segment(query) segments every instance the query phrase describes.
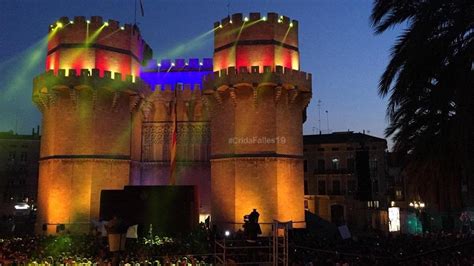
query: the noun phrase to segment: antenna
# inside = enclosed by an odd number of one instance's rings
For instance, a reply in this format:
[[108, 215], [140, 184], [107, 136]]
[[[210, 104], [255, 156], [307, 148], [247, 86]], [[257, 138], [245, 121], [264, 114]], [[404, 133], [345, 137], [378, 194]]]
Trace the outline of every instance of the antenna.
[[327, 118], [327, 129], [328, 135], [330, 133], [329, 126], [329, 117], [328, 110], [325, 111]]
[[230, 0], [227, 1], [227, 6], [228, 16], [230, 19]]
[[17, 109], [17, 111], [15, 113], [15, 134], [18, 134], [18, 114], [19, 112], [18, 107], [19, 109], [18, 105], [19, 107], [18, 103], [18, 99], [19, 98], [15, 97], [15, 105]]
[[322, 131], [321, 124], [321, 102], [323, 101], [319, 100], [318, 101], [318, 105], [317, 103], [318, 109], [318, 123], [319, 131]]

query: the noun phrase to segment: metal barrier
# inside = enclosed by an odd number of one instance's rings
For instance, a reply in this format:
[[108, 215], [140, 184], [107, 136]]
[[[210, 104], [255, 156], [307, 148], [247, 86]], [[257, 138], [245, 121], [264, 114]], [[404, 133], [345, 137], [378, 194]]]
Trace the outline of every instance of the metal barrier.
[[[272, 233], [268, 236], [262, 236], [255, 239], [246, 239], [241, 235], [227, 235], [222, 239], [215, 239], [215, 265], [222, 265], [230, 264], [239, 265], [248, 265], [252, 264], [265, 265], [279, 265], [288, 266], [289, 251], [288, 236], [288, 231], [292, 226], [293, 222], [281, 222], [275, 221], [272, 223], [259, 223], [260, 226], [271, 227], [271, 230], [266, 230], [262, 229], [262, 231], [269, 231]], [[231, 223], [233, 225], [244, 224], [242, 223]]]

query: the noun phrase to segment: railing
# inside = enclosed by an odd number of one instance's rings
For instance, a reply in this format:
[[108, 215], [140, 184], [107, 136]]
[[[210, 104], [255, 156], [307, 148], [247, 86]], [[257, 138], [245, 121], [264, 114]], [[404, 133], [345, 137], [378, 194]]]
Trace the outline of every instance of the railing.
[[355, 170], [351, 169], [343, 168], [339, 169], [315, 169], [313, 173], [314, 174], [318, 175], [329, 174], [355, 174]]
[[[289, 257], [288, 240], [288, 229], [290, 228], [291, 222], [283, 223], [276, 221], [273, 223], [260, 223], [263, 232], [270, 232], [270, 235], [259, 237], [256, 239], [245, 239], [245, 237], [236, 235], [232, 236], [230, 235], [215, 241], [215, 264], [220, 265], [225, 265], [230, 263], [234, 265], [280, 265], [287, 266]], [[244, 223], [227, 223], [233, 226]], [[305, 222], [294, 222], [294, 224], [303, 223]]]

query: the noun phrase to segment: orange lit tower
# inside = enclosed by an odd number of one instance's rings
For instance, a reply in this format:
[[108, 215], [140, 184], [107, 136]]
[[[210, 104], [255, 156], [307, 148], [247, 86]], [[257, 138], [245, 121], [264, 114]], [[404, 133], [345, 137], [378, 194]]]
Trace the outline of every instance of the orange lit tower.
[[64, 17], [50, 27], [46, 65], [46, 72], [34, 78], [33, 100], [42, 113], [43, 125], [41, 147], [39, 179], [37, 233], [46, 224], [49, 232], [54, 232], [58, 224], [64, 224], [67, 230], [75, 232], [88, 232], [91, 219], [98, 219], [100, 198], [100, 190], [105, 189], [121, 189], [129, 183], [130, 159], [130, 140], [133, 127], [132, 115], [139, 105], [140, 95], [146, 94], [148, 89], [138, 77], [141, 63], [151, 55], [151, 50], [141, 37], [138, 28], [128, 25], [120, 26], [116, 20], [103, 21], [101, 17], [92, 17], [89, 21], [82, 17], [75, 17], [73, 21]]
[[[249, 17], [244, 17], [240, 14], [235, 14], [215, 24], [214, 73], [205, 78], [204, 87], [211, 118], [211, 175], [212, 221], [222, 229], [239, 229], [242, 225], [231, 225], [243, 222], [243, 215], [250, 213], [254, 207], [260, 212], [260, 222], [268, 223], [274, 220], [299, 222], [293, 226], [304, 227], [304, 192], [302, 130], [303, 116], [304, 111], [311, 98], [311, 74], [299, 71], [298, 22], [274, 13], [263, 16], [257, 13], [251, 13]], [[262, 228], [266, 231], [270, 228]]]

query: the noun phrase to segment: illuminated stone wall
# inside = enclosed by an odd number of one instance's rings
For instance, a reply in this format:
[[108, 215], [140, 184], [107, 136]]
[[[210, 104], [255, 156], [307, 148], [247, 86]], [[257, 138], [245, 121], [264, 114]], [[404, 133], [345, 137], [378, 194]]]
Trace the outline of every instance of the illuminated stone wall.
[[280, 16], [275, 13], [262, 14], [256, 13], [250, 13], [249, 17], [244, 17], [241, 13], [237, 13], [214, 24], [215, 31], [214, 46], [214, 70], [216, 71], [233, 66], [238, 68], [242, 66], [260, 66], [260, 70], [263, 70], [263, 66], [281, 66], [297, 70], [299, 70], [298, 29], [298, 22], [285, 16]]
[[54, 233], [58, 224], [63, 224], [72, 232], [88, 232], [90, 228], [90, 221], [99, 219], [100, 191], [104, 189], [121, 189], [129, 183], [131, 149], [130, 146], [133, 129], [138, 124], [132, 122], [132, 116], [140, 116], [139, 110], [144, 97], [150, 93], [149, 87], [138, 78], [140, 62], [144, 59], [144, 50], [149, 49], [140, 36], [138, 30], [126, 25], [122, 27], [115, 21], [103, 22], [101, 17], [92, 17], [89, 24], [84, 17], [77, 17], [70, 21], [63, 17], [50, 29], [45, 73], [38, 76], [34, 79], [33, 100], [42, 113], [42, 133], [39, 175], [37, 233], [41, 232], [43, 224], [47, 224], [48, 232]]
[[70, 21], [67, 17], [60, 18], [57, 23], [51, 25], [49, 32], [50, 36], [47, 47], [48, 51], [46, 59], [46, 70], [54, 70], [55, 74], [60, 69], [75, 69], [79, 72], [82, 69], [99, 69], [101, 78], [105, 71], [121, 73], [123, 79], [128, 75], [139, 76], [140, 72], [140, 66], [144, 56], [147, 57], [151, 56], [151, 50], [141, 37], [139, 29], [129, 24], [121, 25], [115, 20], [103, 21], [102, 17], [94, 16], [89, 19], [84, 17], [76, 17]]
[[[214, 73], [205, 77], [204, 91], [209, 103], [211, 126], [211, 164], [212, 220], [221, 230], [226, 229], [236, 230], [241, 228], [244, 215], [248, 214], [255, 208], [260, 212], [260, 223], [270, 223], [275, 220], [296, 222], [294, 227], [304, 227], [304, 187], [302, 129], [303, 113], [311, 97], [311, 75], [300, 71], [297, 37], [297, 22], [270, 12], [266, 18], [253, 12], [247, 20], [240, 14], [236, 14], [224, 20], [215, 24], [215, 34]], [[284, 60], [284, 49], [290, 49], [294, 56]], [[271, 229], [267, 225], [263, 230], [267, 232]]]
[[176, 101], [177, 111], [177, 134], [176, 185], [193, 185], [197, 187], [200, 202], [199, 211], [202, 216], [210, 215], [210, 132], [207, 108], [205, 108], [202, 93], [202, 77], [207, 74], [212, 73], [212, 59], [205, 59], [201, 60], [197, 59], [177, 59], [173, 61], [165, 59], [158, 63], [152, 59], [147, 66], [142, 68], [141, 77], [154, 90], [144, 100], [141, 109], [141, 125], [133, 137], [132, 149], [137, 150], [132, 153], [130, 185], [168, 185], [170, 176], [170, 147], [172, 135], [173, 117], [173, 107]]

